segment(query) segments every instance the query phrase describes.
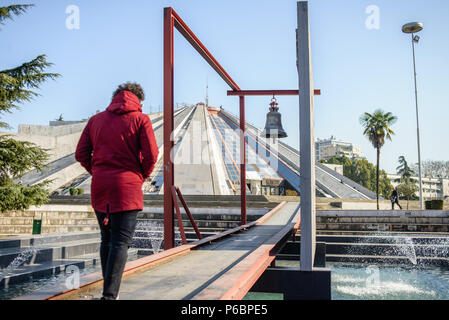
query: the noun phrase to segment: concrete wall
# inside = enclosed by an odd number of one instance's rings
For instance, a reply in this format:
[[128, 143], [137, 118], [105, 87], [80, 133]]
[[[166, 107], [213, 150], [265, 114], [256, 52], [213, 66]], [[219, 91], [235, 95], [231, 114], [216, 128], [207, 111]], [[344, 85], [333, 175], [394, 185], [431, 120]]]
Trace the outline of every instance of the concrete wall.
[[[26, 141], [31, 142], [45, 149], [49, 149], [49, 153], [50, 157], [48, 162], [51, 162], [68, 155], [74, 153], [81, 134], [85, 124], [84, 122], [80, 131], [74, 132], [69, 134], [61, 135], [41, 134], [43, 135], [27, 133], [26, 129], [23, 133], [18, 133], [0, 132], [0, 134], [7, 134], [20, 141]], [[58, 127], [45, 127], [48, 128], [60, 128]], [[35, 130], [31, 130], [28, 132], [32, 132]]]
[[448, 220], [445, 222], [449, 223], [449, 214], [449, 210], [426, 210], [422, 211], [418, 210], [383, 210], [379, 211], [375, 210], [321, 210], [316, 216], [329, 217], [418, 217], [427, 218], [431, 217], [440, 218], [447, 218]]
[[337, 232], [336, 231], [344, 232], [351, 231], [376, 231], [380, 232], [387, 231], [412, 232], [449, 232], [449, 211], [439, 211], [435, 210], [421, 211], [398, 210], [394, 211], [360, 210], [327, 210], [323, 211], [317, 211], [317, 230]]
[[[29, 210], [22, 211], [9, 211], [4, 213], [0, 213], [0, 234], [32, 234], [33, 220], [36, 219], [42, 220], [42, 233], [58, 233], [77, 232], [99, 230], [98, 223], [93, 209], [91, 205], [77, 204], [49, 204], [38, 207], [32, 205]], [[223, 220], [229, 219], [229, 215], [240, 217], [240, 208], [216, 208], [190, 208], [192, 215], [209, 215], [214, 217], [212, 221], [224, 219]], [[145, 218], [147, 214], [163, 214], [163, 207], [151, 207], [145, 206], [139, 217]], [[264, 214], [270, 209], [262, 208], [253, 208], [248, 210], [248, 216], [251, 221]], [[181, 207], [181, 213], [185, 215], [185, 210]], [[221, 218], [224, 214], [225, 218]]]
[[86, 122], [86, 120], [76, 121], [67, 121], [63, 120], [61, 121], [55, 120], [57, 121], [49, 121], [49, 125], [52, 126], [64, 126]]
[[18, 135], [26, 135], [49, 136], [61, 136], [81, 132], [84, 128], [87, 122], [81, 122], [79, 123], [66, 125], [56, 126], [31, 125], [25, 124], [20, 124], [18, 130]]
[[[377, 203], [375, 202], [348, 202], [342, 201], [340, 202], [331, 202], [331, 206], [335, 206], [341, 209], [342, 210], [376, 210], [377, 208]], [[391, 202], [380, 201], [379, 206], [380, 210], [391, 210], [392, 206], [391, 207]], [[400, 204], [404, 207], [404, 203]], [[405, 202], [405, 206], [406, 208], [406, 204]], [[396, 207], [397, 209], [397, 204]]]
[[23, 211], [11, 211], [0, 214], [0, 234], [32, 234], [33, 219], [42, 219], [42, 233], [59, 233], [74, 232], [98, 230], [98, 226], [94, 211], [91, 206], [83, 205], [44, 205], [39, 207], [31, 206], [29, 210]]
[[[424, 211], [408, 211], [346, 210], [316, 210], [317, 230], [338, 231], [394, 231], [437, 232], [449, 232], [449, 210], [443, 211], [432, 210]], [[74, 232], [98, 230], [97, 221], [92, 207], [88, 204], [49, 204], [38, 207], [33, 206], [27, 211], [11, 211], [0, 214], [0, 234], [32, 234], [33, 219], [42, 219], [42, 233], [51, 233]], [[240, 208], [223, 208], [219, 207], [211, 208], [202, 208], [196, 207], [191, 209], [192, 214], [202, 214], [217, 215], [216, 220], [220, 220], [220, 215], [240, 215]], [[163, 213], [163, 207], [146, 206], [142, 212], [142, 216], [146, 213]], [[248, 215], [260, 215], [265, 213], [270, 209], [262, 208], [248, 209]]]

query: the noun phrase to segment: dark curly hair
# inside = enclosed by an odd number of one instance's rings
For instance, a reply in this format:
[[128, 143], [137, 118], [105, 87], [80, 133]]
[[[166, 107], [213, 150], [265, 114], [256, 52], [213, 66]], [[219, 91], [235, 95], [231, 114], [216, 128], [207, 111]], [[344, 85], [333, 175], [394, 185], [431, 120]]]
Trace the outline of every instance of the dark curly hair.
[[140, 85], [136, 83], [126, 82], [126, 83], [119, 85], [117, 89], [114, 92], [112, 98], [113, 98], [119, 93], [123, 91], [128, 91], [134, 94], [138, 97], [139, 101], [141, 102], [145, 99], [145, 95], [143, 90], [141, 86]]

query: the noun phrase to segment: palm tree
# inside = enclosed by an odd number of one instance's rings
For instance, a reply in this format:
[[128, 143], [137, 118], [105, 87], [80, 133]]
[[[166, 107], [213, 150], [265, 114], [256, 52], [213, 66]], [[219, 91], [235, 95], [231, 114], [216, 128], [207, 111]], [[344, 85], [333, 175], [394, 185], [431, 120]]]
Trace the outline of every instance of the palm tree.
[[406, 161], [404, 156], [400, 156], [398, 161], [400, 165], [396, 168], [397, 172], [397, 174], [401, 176], [401, 180], [403, 181], [407, 181], [411, 180], [412, 175], [416, 173], [409, 167], [409, 166], [407, 161]]
[[380, 109], [376, 109], [372, 114], [365, 112], [360, 118], [360, 122], [365, 129], [363, 133], [370, 141], [377, 152], [376, 182], [377, 210], [379, 210], [379, 170], [380, 150], [385, 143], [385, 138], [391, 141], [391, 136], [395, 134], [390, 128], [397, 120], [397, 117], [390, 112], [383, 113], [384, 111]]

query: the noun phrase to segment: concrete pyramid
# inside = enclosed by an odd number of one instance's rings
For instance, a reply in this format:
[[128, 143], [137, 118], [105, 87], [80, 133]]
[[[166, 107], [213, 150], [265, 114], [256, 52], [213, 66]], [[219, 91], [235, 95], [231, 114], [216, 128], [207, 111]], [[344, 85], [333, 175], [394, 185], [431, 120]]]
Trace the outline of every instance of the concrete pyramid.
[[[211, 195], [240, 195], [240, 170], [239, 121], [237, 117], [222, 108], [207, 107], [201, 103], [194, 106], [185, 107], [175, 110], [173, 160], [175, 164], [175, 183], [184, 194]], [[47, 179], [54, 179], [49, 188], [55, 194], [68, 195], [71, 187], [83, 188], [85, 193], [90, 193], [91, 176], [75, 161], [74, 153], [78, 140], [87, 121], [72, 122], [58, 121], [51, 121], [49, 126], [20, 125], [15, 138], [34, 142], [43, 147], [51, 150], [51, 161], [44, 172], [33, 171], [23, 176], [22, 183], [31, 185]], [[262, 137], [261, 130], [247, 123], [246, 128], [247, 185], [245, 187], [248, 194], [262, 195], [293, 195], [300, 194], [299, 183], [299, 154], [298, 150], [282, 142]], [[374, 193], [320, 163], [316, 163], [316, 179], [317, 195], [322, 197], [341, 198], [375, 199]], [[159, 148], [159, 159], [152, 174], [143, 186], [145, 194], [163, 194], [163, 113], [149, 114]]]

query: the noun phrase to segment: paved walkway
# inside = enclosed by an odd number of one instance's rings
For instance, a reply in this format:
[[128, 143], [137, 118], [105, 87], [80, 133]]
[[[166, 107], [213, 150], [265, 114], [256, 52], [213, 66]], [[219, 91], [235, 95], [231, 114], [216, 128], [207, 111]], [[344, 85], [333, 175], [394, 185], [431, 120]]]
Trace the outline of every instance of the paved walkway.
[[[220, 299], [254, 267], [254, 261], [261, 260], [257, 257], [268, 253], [286, 231], [292, 229], [298, 220], [299, 214], [299, 204], [291, 202], [285, 205], [264, 222], [249, 229], [229, 236], [216, 242], [199, 247], [149, 270], [127, 278], [122, 281], [120, 296], [120, 300], [167, 300], [172, 299], [176, 300], [185, 299]], [[101, 289], [92, 290], [88, 295], [82, 293], [78, 295], [79, 299], [89, 299], [101, 296]]]

